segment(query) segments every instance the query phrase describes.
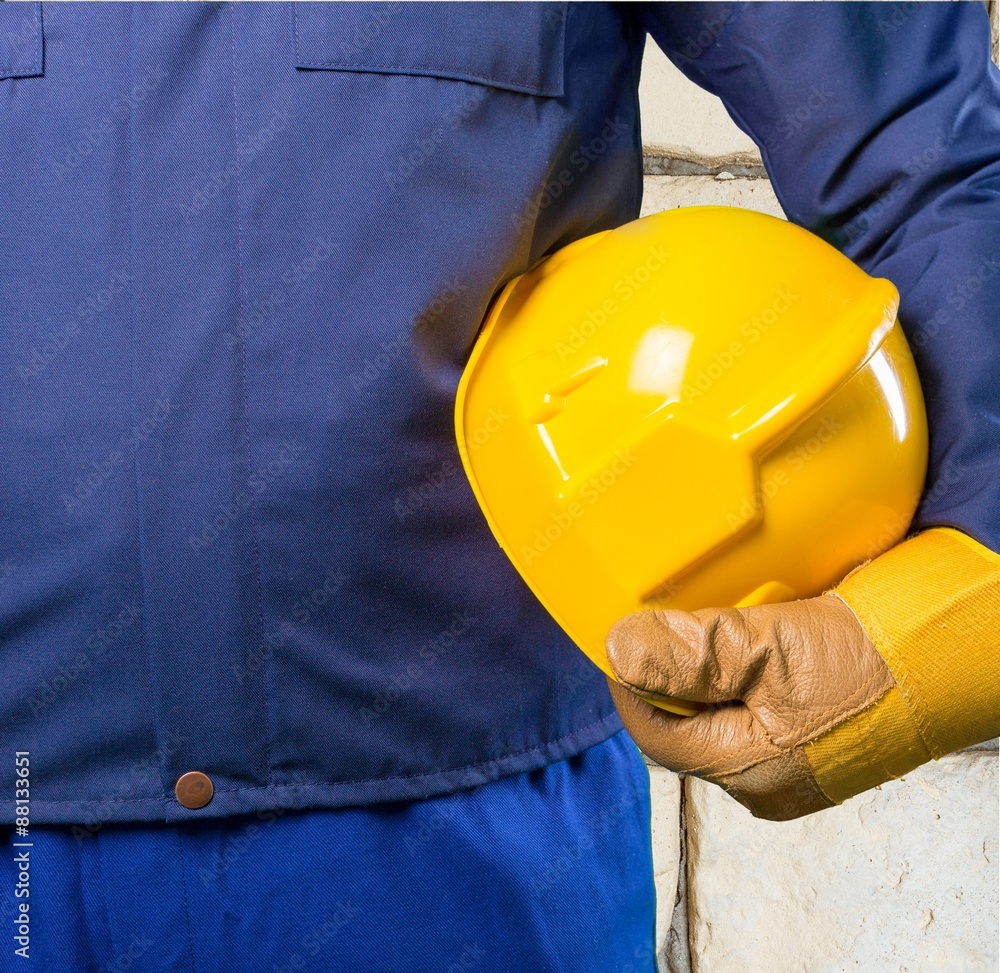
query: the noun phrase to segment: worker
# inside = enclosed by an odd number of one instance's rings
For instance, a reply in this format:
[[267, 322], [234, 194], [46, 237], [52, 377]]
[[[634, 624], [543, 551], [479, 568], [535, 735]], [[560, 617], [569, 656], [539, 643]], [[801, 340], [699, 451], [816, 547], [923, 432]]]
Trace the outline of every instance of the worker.
[[84, 970], [566, 970], [655, 969], [647, 772], [600, 675], [571, 644], [495, 545], [462, 472], [451, 423], [454, 392], [490, 300], [504, 284], [568, 242], [637, 217], [643, 184], [636, 90], [647, 33], [757, 141], [786, 214], [896, 285], [926, 395], [932, 442], [928, 486], [915, 528], [952, 527], [993, 552], [1000, 546], [996, 432], [997, 180], [1000, 95], [980, 4], [913, 6], [897, 17], [878, 5], [350, 4], [16, 4], [0, 4], [0, 324], [10, 374], [1, 391], [0, 713], [5, 851], [0, 871], [5, 933], [0, 969]]

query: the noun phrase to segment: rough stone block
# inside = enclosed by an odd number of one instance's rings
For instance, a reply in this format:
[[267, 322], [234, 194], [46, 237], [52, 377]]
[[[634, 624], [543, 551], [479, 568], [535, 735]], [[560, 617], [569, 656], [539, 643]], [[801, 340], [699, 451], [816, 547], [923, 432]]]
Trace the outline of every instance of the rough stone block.
[[726, 163], [760, 166], [760, 154], [754, 142], [736, 126], [717, 97], [705, 91], [690, 81], [669, 61], [652, 40], [648, 39], [645, 50], [639, 91], [644, 150], [645, 155], [677, 157], [699, 162], [708, 167]]
[[641, 216], [682, 206], [707, 205], [726, 205], [755, 210], [784, 218], [784, 214], [767, 179], [749, 178], [720, 179], [716, 176], [645, 176], [644, 181], [644, 194]]
[[657, 903], [656, 918], [657, 955], [661, 954], [670, 925], [677, 893], [680, 855], [680, 783], [677, 775], [661, 767], [649, 765], [652, 811], [652, 836], [655, 882]]
[[734, 970], [766, 970], [770, 973], [831, 973], [850, 970], [884, 973], [996, 973], [998, 961], [998, 758], [994, 753], [965, 751], [921, 767], [904, 778], [854, 798], [840, 806], [793, 822], [760, 822], [717, 787], [693, 778], [685, 779], [688, 839], [687, 900], [694, 973], [729, 973]]

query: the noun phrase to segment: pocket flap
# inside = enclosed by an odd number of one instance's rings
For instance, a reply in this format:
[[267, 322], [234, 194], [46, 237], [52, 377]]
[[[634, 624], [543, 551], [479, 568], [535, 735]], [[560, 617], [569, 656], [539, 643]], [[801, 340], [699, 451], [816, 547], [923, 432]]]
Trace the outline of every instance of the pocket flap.
[[292, 4], [295, 62], [299, 68], [428, 76], [473, 82], [543, 96], [563, 95], [563, 55], [566, 3], [436, 3], [414, 2], [388, 3], [302, 3]]
[[0, 6], [0, 79], [36, 76], [43, 74], [43, 52], [40, 2], [2, 2]]

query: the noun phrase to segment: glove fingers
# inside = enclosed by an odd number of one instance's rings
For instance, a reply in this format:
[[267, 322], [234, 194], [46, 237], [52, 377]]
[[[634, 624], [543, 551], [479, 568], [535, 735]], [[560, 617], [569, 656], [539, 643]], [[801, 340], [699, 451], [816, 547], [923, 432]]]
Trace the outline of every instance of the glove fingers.
[[711, 703], [740, 699], [756, 679], [763, 661], [742, 612], [732, 609], [692, 613], [675, 610], [648, 610], [629, 615], [615, 623], [605, 639], [608, 659], [618, 681], [628, 688], [643, 694], [673, 697]]
[[832, 802], [818, 787], [805, 757], [799, 749], [787, 750], [773, 744], [759, 723], [745, 706], [738, 704], [707, 711], [693, 717], [680, 717], [652, 706], [609, 679], [611, 693], [632, 738], [647, 756], [671, 770], [698, 776], [718, 784], [756, 816], [772, 820], [787, 820], [831, 806]]
[[632, 738], [640, 749], [658, 763], [676, 772], [692, 773], [708, 777], [731, 774], [782, 753], [768, 738], [763, 729], [746, 707], [739, 704], [712, 709], [691, 717], [678, 716], [655, 707], [609, 679], [609, 686], [613, 699]]

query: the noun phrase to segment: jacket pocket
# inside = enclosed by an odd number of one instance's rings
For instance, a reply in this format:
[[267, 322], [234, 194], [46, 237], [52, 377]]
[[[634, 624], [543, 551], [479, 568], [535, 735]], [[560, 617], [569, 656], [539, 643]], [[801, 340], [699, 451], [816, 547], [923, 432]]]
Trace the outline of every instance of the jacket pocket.
[[39, 76], [43, 74], [43, 56], [41, 2], [2, 2], [0, 6], [0, 79]]
[[566, 3], [473, 2], [441, 3], [409, 2], [369, 3], [364, 2], [338, 3], [295, 2], [291, 4], [294, 60], [296, 68], [338, 71], [412, 75], [459, 80], [545, 97], [560, 97], [563, 93], [563, 62]]

